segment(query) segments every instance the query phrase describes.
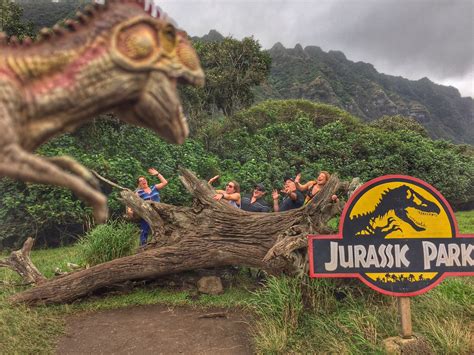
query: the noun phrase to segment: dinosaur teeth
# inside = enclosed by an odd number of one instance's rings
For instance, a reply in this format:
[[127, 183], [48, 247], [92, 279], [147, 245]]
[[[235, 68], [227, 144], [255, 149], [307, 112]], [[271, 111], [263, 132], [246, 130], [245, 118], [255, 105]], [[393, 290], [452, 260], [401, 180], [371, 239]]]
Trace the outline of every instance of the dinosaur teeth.
[[16, 46], [20, 44], [20, 41], [17, 36], [11, 36], [9, 40], [9, 44], [13, 46]]
[[55, 24], [52, 28], [53, 31], [55, 35], [61, 36], [65, 34], [66, 33], [66, 29], [59, 25], [60, 24]]
[[71, 19], [69, 19], [65, 21], [65, 26], [71, 31], [76, 31], [79, 27], [80, 26], [79, 23]]

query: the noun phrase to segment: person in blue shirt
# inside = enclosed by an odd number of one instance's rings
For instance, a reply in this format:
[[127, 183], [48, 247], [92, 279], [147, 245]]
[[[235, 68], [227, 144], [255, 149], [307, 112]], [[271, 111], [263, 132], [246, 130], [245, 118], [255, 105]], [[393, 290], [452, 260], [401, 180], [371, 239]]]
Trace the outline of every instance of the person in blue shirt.
[[[160, 202], [160, 190], [166, 186], [168, 182], [157, 170], [153, 168], [149, 168], [148, 171], [152, 176], [157, 176], [161, 183], [155, 184], [150, 187], [147, 180], [144, 176], [139, 176], [137, 180], [138, 188], [135, 192], [141, 198], [148, 201]], [[150, 228], [149, 224], [143, 219], [141, 219], [140, 224], [141, 231], [140, 236], [140, 247], [146, 244]]]

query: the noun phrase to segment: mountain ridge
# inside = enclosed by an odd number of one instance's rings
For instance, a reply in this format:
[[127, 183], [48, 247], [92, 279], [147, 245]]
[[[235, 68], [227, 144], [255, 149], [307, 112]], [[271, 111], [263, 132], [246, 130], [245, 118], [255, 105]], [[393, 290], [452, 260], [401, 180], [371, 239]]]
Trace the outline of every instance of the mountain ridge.
[[410, 80], [402, 77], [378, 72], [372, 64], [359, 61], [354, 62], [346, 58], [344, 52], [331, 50], [325, 53], [320, 47], [312, 45], [304, 48], [298, 43], [294, 48], [286, 48], [278, 41], [268, 52], [272, 58], [272, 66], [269, 78], [257, 91], [258, 100], [273, 98], [290, 99], [307, 99], [337, 106], [366, 121], [371, 121], [385, 115], [400, 115], [412, 117], [425, 126], [432, 137], [452, 140], [457, 143], [474, 144], [474, 100], [470, 97], [461, 97], [459, 90], [453, 87], [436, 84], [426, 77], [418, 80]]

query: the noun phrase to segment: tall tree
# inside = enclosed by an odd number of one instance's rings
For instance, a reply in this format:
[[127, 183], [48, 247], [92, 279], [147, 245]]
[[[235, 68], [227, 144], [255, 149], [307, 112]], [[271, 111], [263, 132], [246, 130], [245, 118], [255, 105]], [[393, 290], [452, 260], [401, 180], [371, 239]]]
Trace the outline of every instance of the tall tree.
[[245, 38], [241, 41], [228, 37], [220, 41], [210, 41], [196, 40], [194, 44], [206, 74], [206, 84], [203, 88], [191, 89], [186, 87], [183, 91], [183, 97], [191, 117], [204, 113], [212, 114], [217, 111], [221, 111], [226, 115], [230, 115], [240, 109], [248, 107], [254, 102], [253, 87], [259, 85], [269, 74], [271, 62], [270, 56], [262, 50], [260, 44], [254, 38]]

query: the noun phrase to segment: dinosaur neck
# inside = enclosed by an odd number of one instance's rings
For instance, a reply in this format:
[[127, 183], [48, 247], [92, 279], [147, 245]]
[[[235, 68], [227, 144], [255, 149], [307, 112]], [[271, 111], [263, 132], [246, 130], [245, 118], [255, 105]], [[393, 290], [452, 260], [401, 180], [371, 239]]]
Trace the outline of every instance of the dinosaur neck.
[[352, 220], [357, 220], [357, 222], [362, 224], [363, 225], [368, 225], [371, 219], [381, 217], [387, 214], [392, 208], [385, 203], [384, 202], [382, 197], [382, 201], [377, 204], [373, 211], [365, 213], [365, 214], [358, 215], [353, 217]]
[[391, 204], [387, 204], [385, 199], [382, 196], [382, 201], [379, 202], [372, 213], [371, 212], [371, 217], [380, 217], [386, 215], [389, 211], [393, 209], [393, 207]]
[[357, 223], [361, 223], [361, 225], [368, 225], [368, 224], [370, 220], [373, 216], [373, 214], [371, 213], [367, 213], [369, 214], [357, 215], [351, 218], [352, 221], [357, 221]]

